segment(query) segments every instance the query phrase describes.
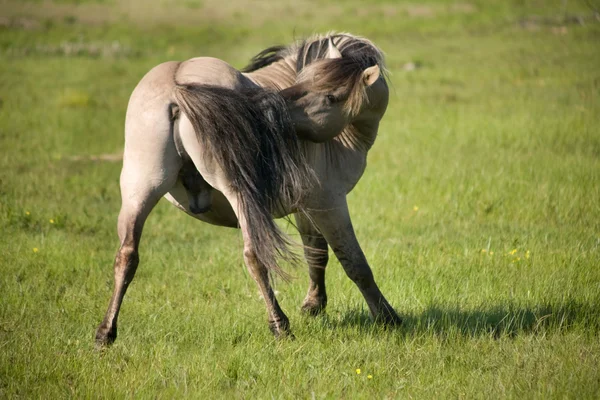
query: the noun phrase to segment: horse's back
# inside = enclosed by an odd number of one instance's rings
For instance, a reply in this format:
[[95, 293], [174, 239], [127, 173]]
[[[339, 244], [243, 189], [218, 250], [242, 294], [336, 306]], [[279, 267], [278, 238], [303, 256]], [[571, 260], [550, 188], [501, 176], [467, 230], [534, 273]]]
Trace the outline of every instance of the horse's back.
[[175, 76], [175, 80], [180, 84], [197, 84], [211, 85], [233, 89], [240, 89], [243, 87], [253, 86], [252, 82], [239, 71], [224, 61], [213, 57], [197, 57], [185, 61], [180, 64]]
[[222, 60], [210, 57], [197, 57], [182, 62], [172, 61], [161, 63], [150, 70], [140, 81], [132, 93], [128, 108], [128, 115], [151, 109], [157, 104], [161, 106], [172, 101], [172, 91], [176, 84], [199, 84], [219, 86], [234, 89], [238, 89], [244, 86], [253, 85], [251, 81], [229, 64]]

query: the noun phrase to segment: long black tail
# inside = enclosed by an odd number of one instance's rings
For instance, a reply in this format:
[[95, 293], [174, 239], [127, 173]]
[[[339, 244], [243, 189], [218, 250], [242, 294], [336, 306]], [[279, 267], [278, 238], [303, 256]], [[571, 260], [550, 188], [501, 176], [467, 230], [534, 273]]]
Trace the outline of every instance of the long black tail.
[[276, 263], [279, 257], [294, 262], [298, 260], [290, 248], [290, 241], [273, 220], [272, 213], [278, 206], [285, 205], [301, 210], [300, 202], [307, 189], [314, 181], [314, 174], [304, 160], [284, 99], [277, 94], [261, 89], [238, 91], [208, 85], [176, 85], [175, 99], [181, 110], [191, 122], [201, 144], [224, 172], [233, 189], [237, 194], [240, 211], [248, 222], [249, 233], [258, 260], [270, 270], [286, 276]]

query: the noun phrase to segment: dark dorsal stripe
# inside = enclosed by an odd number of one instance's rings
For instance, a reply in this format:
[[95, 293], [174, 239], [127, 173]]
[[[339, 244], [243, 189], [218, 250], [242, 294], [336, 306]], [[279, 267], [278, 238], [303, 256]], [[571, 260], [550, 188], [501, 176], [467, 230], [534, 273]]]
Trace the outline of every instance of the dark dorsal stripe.
[[263, 50], [251, 59], [250, 63], [241, 70], [241, 71], [246, 73], [255, 71], [271, 64], [284, 58], [288, 47], [281, 45], [276, 45]]

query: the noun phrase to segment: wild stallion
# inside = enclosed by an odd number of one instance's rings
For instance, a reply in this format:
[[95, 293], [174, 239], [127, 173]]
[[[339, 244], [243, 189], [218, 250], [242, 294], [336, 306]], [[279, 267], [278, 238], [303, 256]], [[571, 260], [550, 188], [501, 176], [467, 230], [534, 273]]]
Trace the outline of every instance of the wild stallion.
[[[324, 309], [327, 301], [324, 277], [329, 245], [365, 298], [375, 319], [388, 324], [398, 324], [400, 320], [379, 289], [354, 233], [345, 197], [364, 173], [367, 152], [373, 144], [388, 101], [388, 89], [383, 72], [383, 54], [368, 40], [347, 34], [332, 34], [312, 38], [292, 45], [268, 48], [256, 56], [243, 73], [221, 60], [203, 57], [181, 62], [166, 62], [152, 69], [141, 81], [131, 95], [126, 116], [124, 160], [120, 179], [122, 204], [118, 220], [118, 232], [121, 244], [114, 263], [114, 291], [105, 316], [96, 333], [98, 345], [108, 345], [116, 339], [119, 308], [139, 263], [138, 248], [145, 219], [162, 196], [194, 218], [216, 225], [241, 228], [244, 243], [243, 260], [265, 299], [270, 329], [277, 336], [290, 335], [289, 320], [279, 306], [269, 282], [269, 270], [278, 271], [277, 256], [290, 257], [286, 240], [271, 219], [294, 213], [309, 266], [310, 287], [302, 308], [313, 315]], [[281, 92], [264, 91], [261, 87]]]

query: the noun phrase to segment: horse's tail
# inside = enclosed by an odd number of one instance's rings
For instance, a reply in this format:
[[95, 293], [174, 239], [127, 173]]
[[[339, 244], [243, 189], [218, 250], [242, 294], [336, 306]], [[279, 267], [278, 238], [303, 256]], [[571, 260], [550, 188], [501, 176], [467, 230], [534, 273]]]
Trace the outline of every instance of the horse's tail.
[[239, 210], [247, 222], [249, 233], [257, 259], [270, 270], [286, 276], [276, 263], [279, 257], [292, 262], [297, 261], [297, 256], [290, 248], [290, 241], [273, 220], [272, 213], [280, 206], [291, 207], [301, 211], [301, 199], [309, 185], [314, 182], [314, 174], [305, 162], [284, 100], [280, 95], [260, 89], [237, 91], [220, 87], [201, 85], [178, 85], [175, 90], [175, 101], [192, 124], [198, 140], [207, 153], [222, 170], [231, 187], [237, 195]]

